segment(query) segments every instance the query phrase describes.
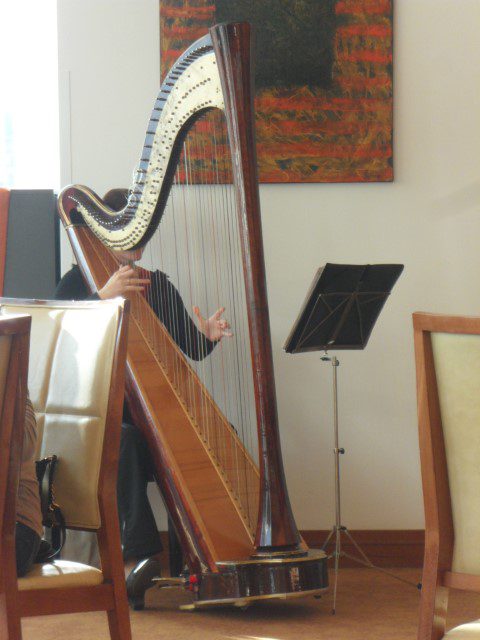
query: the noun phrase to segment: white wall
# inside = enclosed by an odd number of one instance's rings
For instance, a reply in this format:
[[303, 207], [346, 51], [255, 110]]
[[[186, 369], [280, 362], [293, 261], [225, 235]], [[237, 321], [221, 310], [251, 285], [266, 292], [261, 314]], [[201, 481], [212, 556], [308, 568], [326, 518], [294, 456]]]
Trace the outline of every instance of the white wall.
[[[159, 35], [158, 2], [154, 0], [57, 0], [58, 13], [61, 181], [63, 186], [72, 183], [81, 183], [98, 190], [100, 196], [110, 188], [130, 186], [132, 174], [142, 150], [145, 132], [159, 85]], [[61, 247], [66, 249], [62, 264], [63, 271], [68, 268], [71, 258], [67, 240]]]
[[[333, 521], [333, 484], [331, 366], [320, 362], [317, 354], [287, 356], [281, 349], [316, 269], [325, 262], [352, 263], [401, 262], [406, 268], [378, 321], [365, 352], [340, 352], [339, 380], [341, 445], [348, 451], [342, 460], [343, 521], [351, 528], [421, 528], [423, 524], [418, 456], [411, 312], [418, 310], [473, 314], [480, 313], [480, 81], [478, 72], [480, 3], [475, 0], [395, 0], [395, 183], [387, 184], [262, 185], [261, 190], [263, 228], [282, 443], [291, 498], [299, 526], [303, 529], [329, 528]], [[87, 184], [101, 193], [114, 186], [127, 186], [143, 142], [144, 130], [159, 83], [158, 0], [60, 0], [59, 5], [61, 108], [62, 181]]]

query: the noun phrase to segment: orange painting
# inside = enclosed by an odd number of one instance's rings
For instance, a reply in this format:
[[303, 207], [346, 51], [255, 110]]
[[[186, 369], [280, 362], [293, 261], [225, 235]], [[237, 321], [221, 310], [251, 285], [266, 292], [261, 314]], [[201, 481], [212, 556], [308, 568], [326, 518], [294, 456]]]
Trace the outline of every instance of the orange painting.
[[393, 180], [392, 121], [392, 0], [229, 0], [160, 0], [160, 38], [162, 79], [176, 59], [192, 42], [206, 34], [209, 27], [218, 22], [248, 20], [253, 27], [256, 67], [256, 127], [259, 176], [262, 183], [305, 182], [373, 182]]

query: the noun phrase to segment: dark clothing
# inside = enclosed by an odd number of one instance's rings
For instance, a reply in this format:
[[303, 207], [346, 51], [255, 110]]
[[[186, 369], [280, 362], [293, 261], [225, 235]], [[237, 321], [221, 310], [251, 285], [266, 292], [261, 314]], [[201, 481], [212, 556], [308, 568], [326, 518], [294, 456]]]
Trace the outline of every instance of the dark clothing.
[[150, 284], [147, 289], [147, 300], [157, 316], [164, 325], [176, 343], [187, 356], [196, 361], [201, 360], [210, 354], [216, 344], [211, 341], [202, 333], [198, 329], [192, 320], [186, 309], [182, 299], [178, 291], [170, 281], [165, 273], [158, 271], [152, 272], [145, 272], [150, 279]]
[[17, 521], [15, 531], [16, 562], [17, 568], [17, 576], [20, 577], [26, 575], [31, 568], [33, 564], [39, 549], [41, 539], [38, 533], [26, 525]]
[[99, 298], [98, 293], [90, 294], [90, 293], [82, 277], [80, 269], [77, 265], [72, 265], [72, 267], [61, 279], [56, 288], [54, 295], [54, 299], [59, 300], [98, 300]]
[[117, 488], [118, 507], [123, 551], [123, 555], [125, 559], [150, 557], [162, 550], [159, 534], [147, 494], [147, 485], [153, 478], [153, 470], [151, 456], [145, 441], [137, 428], [130, 424], [123, 422], [120, 449], [120, 458]]
[[[146, 293], [147, 300], [155, 313], [182, 351], [193, 360], [201, 360], [210, 354], [216, 343], [211, 341], [199, 331], [187, 311], [179, 293], [166, 274], [160, 271], [150, 272], [142, 270], [150, 280], [150, 284], [147, 288]], [[63, 276], [55, 291], [54, 298], [60, 300], [94, 300], [99, 298], [97, 293], [90, 294], [84, 282], [80, 269], [77, 265], [73, 265], [70, 271]]]
[[[160, 537], [147, 494], [147, 484], [153, 477], [153, 465], [151, 455], [139, 430], [129, 422], [128, 411], [125, 405], [121, 439], [117, 489], [120, 528], [124, 558], [143, 558], [151, 556], [162, 550]], [[180, 294], [163, 272], [145, 272], [144, 277], [150, 277], [150, 282], [146, 294], [149, 304], [175, 341], [186, 355], [195, 360], [201, 360], [212, 351], [216, 343], [209, 340], [199, 331], [186, 310]], [[55, 299], [71, 300], [98, 299], [98, 294], [89, 294], [78, 266], [73, 265], [71, 270], [63, 276], [55, 292]], [[169, 539], [171, 552], [172, 575], [178, 575], [182, 567], [181, 556], [175, 534], [169, 521]]]

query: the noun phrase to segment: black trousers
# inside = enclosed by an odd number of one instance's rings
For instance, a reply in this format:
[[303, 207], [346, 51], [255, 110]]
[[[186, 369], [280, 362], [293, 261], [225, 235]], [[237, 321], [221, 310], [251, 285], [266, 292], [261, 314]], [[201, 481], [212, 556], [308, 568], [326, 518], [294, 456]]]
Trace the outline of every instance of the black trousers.
[[34, 530], [22, 523], [18, 522], [17, 521], [15, 531], [16, 558], [17, 576], [20, 577], [24, 576], [31, 568], [38, 552], [40, 544], [40, 537]]
[[[149, 557], [162, 551], [162, 545], [159, 533], [147, 494], [147, 488], [148, 482], [154, 480], [154, 470], [151, 455], [146, 443], [138, 428], [127, 422], [123, 422], [121, 436], [117, 491], [121, 538], [124, 559], [141, 559]], [[177, 577], [183, 569], [183, 554], [173, 526], [169, 518], [169, 554], [170, 574]]]
[[162, 550], [162, 544], [147, 494], [147, 485], [153, 478], [153, 466], [149, 450], [140, 432], [135, 426], [124, 422], [122, 428], [117, 490], [119, 515], [123, 554], [125, 559], [141, 559], [154, 555]]

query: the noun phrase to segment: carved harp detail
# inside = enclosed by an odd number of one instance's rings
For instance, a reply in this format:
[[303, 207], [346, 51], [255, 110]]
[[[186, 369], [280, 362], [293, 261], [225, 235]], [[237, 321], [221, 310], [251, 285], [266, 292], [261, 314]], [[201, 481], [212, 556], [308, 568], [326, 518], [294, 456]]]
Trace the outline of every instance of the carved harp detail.
[[[59, 195], [59, 211], [83, 274], [92, 291], [103, 285], [120, 264], [116, 252], [143, 248], [143, 260], [150, 260], [151, 287], [148, 293], [132, 295], [132, 317], [129, 341], [126, 396], [133, 419], [146, 437], [155, 464], [156, 478], [179, 537], [191, 574], [198, 575], [197, 604], [320, 592], [327, 586], [325, 553], [309, 551], [297, 532], [287, 493], [279, 439], [263, 255], [253, 121], [253, 99], [250, 81], [249, 25], [243, 24], [217, 25], [178, 59], [163, 83], [150, 119], [140, 162], [122, 208], [113, 208], [85, 186], [69, 186]], [[190, 304], [212, 304], [208, 286], [218, 289], [215, 306], [226, 305], [234, 336], [213, 344], [195, 329], [189, 316]], [[215, 141], [205, 148], [190, 140], [196, 132]], [[213, 158], [213, 149], [223, 151], [228, 141], [229, 162]], [[177, 253], [167, 235], [170, 230], [175, 243], [181, 239], [183, 253]], [[194, 196], [200, 204], [198, 216], [189, 210]], [[179, 301], [187, 289], [191, 293], [184, 310]], [[254, 440], [247, 432], [247, 422], [252, 422], [257, 433]], [[198, 252], [200, 258], [190, 266]]]

